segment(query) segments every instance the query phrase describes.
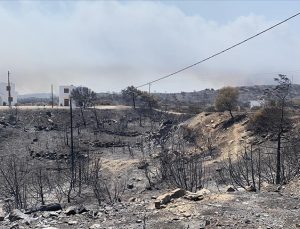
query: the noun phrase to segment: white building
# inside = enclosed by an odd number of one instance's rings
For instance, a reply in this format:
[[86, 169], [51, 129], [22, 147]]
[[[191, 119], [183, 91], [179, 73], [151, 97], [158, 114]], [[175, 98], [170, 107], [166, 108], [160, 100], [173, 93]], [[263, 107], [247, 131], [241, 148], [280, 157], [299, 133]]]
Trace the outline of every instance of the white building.
[[[8, 83], [4, 83], [0, 82], [0, 106], [8, 105], [9, 104], [8, 101]], [[15, 84], [11, 83], [10, 82], [11, 90], [11, 105], [15, 105], [17, 102], [17, 95], [18, 95], [15, 89]]]
[[264, 105], [264, 100], [250, 100], [250, 108], [256, 107], [260, 107]]
[[[59, 106], [70, 106], [70, 97], [72, 90], [76, 88], [75, 86], [71, 85], [69, 86], [59, 86]], [[72, 104], [75, 108], [75, 104], [73, 100]]]

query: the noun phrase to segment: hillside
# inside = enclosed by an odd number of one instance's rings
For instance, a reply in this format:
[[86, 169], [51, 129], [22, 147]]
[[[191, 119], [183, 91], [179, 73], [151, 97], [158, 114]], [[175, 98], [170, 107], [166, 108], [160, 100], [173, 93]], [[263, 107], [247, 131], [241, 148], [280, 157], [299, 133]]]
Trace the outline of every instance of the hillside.
[[[154, 95], [163, 101], [173, 102], [190, 103], [208, 105], [214, 104], [214, 100], [219, 90], [211, 89], [206, 89], [204, 90], [191, 92], [171, 93], [155, 93]], [[246, 103], [252, 100], [259, 100], [262, 95], [266, 89], [270, 89], [274, 87], [274, 85], [257, 85], [253, 86], [243, 86], [237, 87], [239, 90], [239, 99], [240, 103]], [[290, 95], [292, 99], [300, 99], [300, 85], [294, 84], [291, 90]]]
[[[75, 130], [75, 149], [79, 150], [77, 175], [84, 174], [83, 186], [79, 186], [79, 180], [72, 193], [70, 204], [67, 200], [68, 180], [70, 176], [69, 165], [70, 149], [68, 144], [69, 134], [64, 128], [69, 125], [69, 111], [64, 109], [43, 109], [19, 109], [17, 119], [14, 119], [10, 110], [3, 110], [0, 120], [0, 154], [2, 158], [0, 169], [3, 173], [0, 177], [2, 184], [6, 184], [3, 175], [9, 180], [14, 170], [26, 180], [17, 187], [31, 195], [25, 196], [27, 205], [20, 207], [21, 211], [13, 210], [16, 201], [13, 194], [8, 193], [12, 188], [6, 185], [1, 185], [0, 212], [0, 228], [55, 228], [59, 229], [84, 228], [151, 228], [179, 229], [194, 228], [293, 228], [300, 223], [299, 218], [299, 179], [295, 179], [290, 185], [277, 187], [263, 182], [261, 192], [248, 192], [237, 186], [233, 186], [229, 189], [226, 183], [221, 183], [217, 173], [222, 167], [222, 162], [229, 154], [237, 156], [243, 153], [245, 145], [252, 143], [257, 145], [262, 140], [246, 129], [250, 114], [236, 113], [234, 123], [227, 113], [204, 112], [192, 117], [176, 113], [155, 111], [150, 117], [148, 113], [144, 113], [140, 124], [140, 111], [131, 109], [97, 110], [85, 110], [84, 115], [88, 121], [84, 127], [80, 110], [74, 109], [74, 123], [78, 124]], [[176, 189], [178, 195], [172, 194], [175, 188], [182, 187], [161, 178], [161, 153], [169, 154], [167, 166], [181, 166], [173, 171], [180, 172], [189, 161], [184, 161], [187, 155], [195, 156], [200, 155], [202, 164], [192, 164], [198, 167], [200, 185], [192, 192], [187, 190]], [[40, 186], [36, 179], [40, 177], [35, 171], [42, 171], [45, 179], [50, 186]], [[38, 190], [37, 187], [43, 187], [45, 205], [41, 206], [40, 195], [30, 190]], [[24, 160], [28, 162], [28, 169], [24, 170], [22, 168]], [[178, 165], [172, 156], [173, 152], [180, 160]], [[9, 167], [11, 162], [16, 163], [19, 167]], [[95, 190], [101, 187], [100, 198]], [[95, 180], [95, 175], [99, 172], [101, 176]], [[179, 173], [182, 178], [189, 182], [183, 174]], [[183, 157], [179, 155], [177, 149], [181, 150]], [[98, 161], [101, 167], [96, 167]], [[107, 185], [102, 190], [102, 184]], [[99, 179], [100, 183], [93, 183]], [[156, 207], [158, 201], [160, 206]]]
[[230, 120], [230, 115], [226, 113], [201, 113], [185, 122], [183, 126], [195, 141], [198, 146], [201, 146], [204, 151], [208, 151], [211, 147], [212, 155], [216, 156], [215, 159], [218, 160], [228, 157], [229, 154], [236, 155], [243, 151], [244, 146], [250, 143], [254, 139], [251, 132], [247, 130], [247, 125], [246, 125], [249, 120], [248, 116], [244, 114], [237, 115], [237, 121], [231, 125]]

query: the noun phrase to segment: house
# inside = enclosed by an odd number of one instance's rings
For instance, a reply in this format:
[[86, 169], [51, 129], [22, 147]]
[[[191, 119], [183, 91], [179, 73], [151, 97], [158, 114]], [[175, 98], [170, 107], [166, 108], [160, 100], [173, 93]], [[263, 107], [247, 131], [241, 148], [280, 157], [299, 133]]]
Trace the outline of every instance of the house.
[[[9, 95], [8, 94], [8, 83], [4, 83], [0, 82], [0, 106], [4, 106], [9, 104], [8, 99]], [[15, 89], [15, 84], [11, 83], [10, 83], [11, 91], [11, 105], [15, 105], [17, 102], [17, 95], [18, 95]]]
[[[70, 106], [70, 97], [72, 90], [76, 88], [75, 86], [71, 85], [69, 86], [59, 86], [59, 106]], [[72, 104], [75, 108], [75, 103], [73, 102], [72, 103]]]
[[264, 103], [264, 100], [250, 100], [250, 108], [256, 107], [260, 107], [264, 105], [265, 101]]

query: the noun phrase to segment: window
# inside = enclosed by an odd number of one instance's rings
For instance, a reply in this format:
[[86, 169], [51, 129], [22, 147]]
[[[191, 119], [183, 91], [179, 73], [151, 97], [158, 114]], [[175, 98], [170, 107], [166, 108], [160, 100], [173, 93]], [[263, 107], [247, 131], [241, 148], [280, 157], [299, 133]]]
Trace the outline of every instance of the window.
[[69, 93], [69, 88], [64, 88], [64, 93]]
[[69, 106], [69, 99], [64, 99], [64, 106]]

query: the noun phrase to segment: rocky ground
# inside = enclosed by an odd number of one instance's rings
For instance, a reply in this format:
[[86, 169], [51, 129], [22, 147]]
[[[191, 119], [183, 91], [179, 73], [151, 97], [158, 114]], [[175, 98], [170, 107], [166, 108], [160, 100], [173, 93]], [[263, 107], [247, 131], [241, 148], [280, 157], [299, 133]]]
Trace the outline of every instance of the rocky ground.
[[277, 191], [274, 187], [260, 193], [256, 193], [243, 191], [227, 192], [226, 189], [216, 193], [209, 192], [196, 201], [187, 199], [188, 195], [178, 198], [174, 198], [160, 209], [155, 209], [155, 203], [162, 192], [161, 190], [151, 191], [146, 191], [136, 194], [134, 198], [112, 205], [104, 205], [100, 207], [92, 204], [85, 206], [86, 212], [76, 214], [76, 209], [72, 214], [73, 207], [67, 207], [62, 210], [38, 212], [27, 215], [19, 213], [20, 221], [13, 219], [8, 215], [1, 224], [1, 228], [65, 228], [133, 228], [195, 228], [273, 228], [296, 228], [300, 227], [300, 221], [299, 217], [300, 211], [300, 200], [298, 196], [282, 187], [283, 191]]
[[[120, 122], [121, 118], [133, 115], [123, 110], [121, 114], [117, 112], [110, 112], [102, 113], [101, 121], [111, 120], [112, 124], [105, 123], [106, 127], [102, 133], [95, 135], [91, 129], [87, 131], [82, 128], [80, 138], [83, 145], [88, 144], [97, 155], [101, 155], [103, 169], [114, 179], [125, 174], [127, 178], [126, 188], [119, 202], [99, 205], [93, 197], [91, 191], [87, 191], [77, 198], [68, 203], [63, 199], [59, 205], [55, 199], [48, 199], [47, 205], [34, 211], [16, 210], [5, 212], [5, 206], [9, 200], [1, 194], [0, 211], [0, 228], [46, 228], [50, 229], [87, 228], [117, 228], [131, 229], [136, 228], [186, 229], [191, 228], [273, 228], [300, 228], [300, 194], [299, 187], [300, 183], [298, 178], [288, 185], [279, 187], [264, 185], [262, 192], [250, 192], [232, 187], [218, 186], [211, 180], [204, 188], [196, 193], [192, 193], [181, 190], [174, 191], [175, 187], [171, 188], [164, 184], [157, 184], [150, 191], [144, 172], [139, 166], [143, 155], [139, 154], [137, 147], [133, 147], [133, 156], [124, 150], [123, 144], [116, 146], [115, 142], [129, 144], [133, 146], [140, 144], [141, 136], [163, 136], [169, 129], [157, 122], [153, 130], [149, 123], [143, 123], [144, 127], [139, 127], [138, 115], [134, 117], [136, 121], [129, 120], [127, 132], [121, 131], [119, 126], [115, 125], [113, 120]], [[64, 159], [66, 152], [55, 151], [55, 156], [49, 148], [59, 148], [58, 141], [63, 145], [63, 135], [64, 127], [67, 123], [68, 111], [60, 110], [50, 113], [44, 109], [36, 111], [20, 111], [19, 118], [16, 124], [9, 123], [8, 117], [9, 113], [0, 113], [0, 150], [1, 156], [11, 153], [12, 149], [45, 163], [52, 161], [62, 153]], [[241, 149], [240, 143], [246, 141], [253, 136], [245, 129], [246, 118], [230, 126], [222, 127], [228, 116], [223, 114], [203, 113], [191, 119], [182, 118], [180, 126], [184, 126], [197, 133], [196, 142], [201, 146], [206, 139], [200, 129], [204, 129], [206, 133], [218, 140], [219, 148], [214, 151], [216, 155], [212, 158], [208, 158], [207, 163], [216, 165], [222, 156], [226, 155], [227, 151], [233, 148], [236, 155]], [[81, 122], [80, 113], [75, 114], [75, 123]], [[87, 117], [92, 121], [93, 113], [87, 113]], [[9, 142], [13, 142], [16, 149], [12, 148]], [[163, 121], [173, 117], [163, 117]], [[87, 125], [96, 125], [94, 121]]]

